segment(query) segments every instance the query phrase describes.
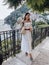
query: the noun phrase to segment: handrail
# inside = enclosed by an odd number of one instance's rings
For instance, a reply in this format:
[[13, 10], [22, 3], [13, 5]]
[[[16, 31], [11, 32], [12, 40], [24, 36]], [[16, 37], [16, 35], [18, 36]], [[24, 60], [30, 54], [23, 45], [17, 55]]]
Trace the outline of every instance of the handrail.
[[[21, 44], [20, 46], [22, 37], [20, 36], [22, 36], [19, 30], [9, 30], [7, 31], [1, 31], [0, 34], [0, 51], [2, 52], [4, 59], [6, 59], [13, 55], [14, 55], [19, 52], [20, 52], [20, 50], [21, 46], [20, 48]], [[49, 35], [49, 27], [45, 27], [47, 28], [39, 28], [33, 29], [32, 38], [32, 47], [35, 48], [35, 46], [39, 44], [45, 37]], [[2, 41], [1, 35], [3, 35], [4, 39]], [[9, 38], [8, 36], [9, 34]]]

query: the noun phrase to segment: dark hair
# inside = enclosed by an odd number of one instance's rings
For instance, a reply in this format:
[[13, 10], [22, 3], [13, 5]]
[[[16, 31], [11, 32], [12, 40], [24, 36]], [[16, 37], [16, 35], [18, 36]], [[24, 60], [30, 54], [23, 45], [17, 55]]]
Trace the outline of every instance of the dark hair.
[[[26, 16], [29, 14], [30, 16], [30, 13], [28, 11], [25, 15], [24, 20], [26, 20]], [[30, 20], [29, 18], [28, 20]]]

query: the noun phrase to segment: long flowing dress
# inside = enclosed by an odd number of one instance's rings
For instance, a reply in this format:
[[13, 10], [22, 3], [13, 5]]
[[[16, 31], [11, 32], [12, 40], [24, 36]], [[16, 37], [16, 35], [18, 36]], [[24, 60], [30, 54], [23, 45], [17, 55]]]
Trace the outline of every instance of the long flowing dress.
[[[24, 34], [22, 34], [22, 38], [21, 45], [21, 51], [29, 53], [31, 53], [32, 49], [31, 42], [32, 44], [32, 40], [31, 31], [29, 30], [26, 30], [26, 33]], [[26, 29], [28, 29], [30, 27], [32, 27], [32, 22], [25, 22], [24, 25]]]

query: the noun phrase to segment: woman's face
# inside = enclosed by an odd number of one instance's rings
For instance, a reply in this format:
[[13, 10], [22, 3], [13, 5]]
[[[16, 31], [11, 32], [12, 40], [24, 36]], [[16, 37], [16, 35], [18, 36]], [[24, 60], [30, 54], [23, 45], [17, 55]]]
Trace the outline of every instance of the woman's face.
[[30, 14], [27, 14], [26, 17], [27, 20], [30, 19]]

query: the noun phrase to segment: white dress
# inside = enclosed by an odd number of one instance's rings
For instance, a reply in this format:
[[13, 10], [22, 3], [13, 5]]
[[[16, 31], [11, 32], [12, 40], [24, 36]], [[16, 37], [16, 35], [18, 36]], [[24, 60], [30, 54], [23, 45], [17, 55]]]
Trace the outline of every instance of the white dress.
[[[32, 49], [31, 43], [32, 45], [32, 40], [31, 31], [27, 30], [26, 31], [26, 33], [24, 34], [22, 34], [22, 38], [21, 45], [21, 51], [29, 53], [31, 53]], [[25, 22], [24, 25], [26, 29], [27, 29], [31, 26], [32, 26], [32, 22]]]

